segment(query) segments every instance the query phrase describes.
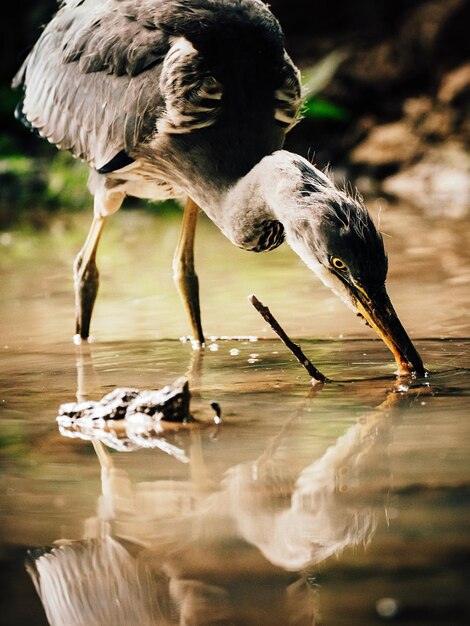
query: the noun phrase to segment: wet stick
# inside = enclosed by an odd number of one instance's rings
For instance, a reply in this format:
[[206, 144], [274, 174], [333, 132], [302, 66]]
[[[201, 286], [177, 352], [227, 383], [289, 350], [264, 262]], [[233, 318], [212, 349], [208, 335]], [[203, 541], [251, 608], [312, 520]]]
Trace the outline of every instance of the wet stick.
[[271, 313], [268, 307], [264, 306], [253, 294], [249, 296], [249, 300], [252, 304], [292, 353], [298, 361], [307, 371], [312, 378], [317, 382], [323, 383], [329, 381], [310, 361], [303, 352], [299, 345], [295, 344], [288, 336]]

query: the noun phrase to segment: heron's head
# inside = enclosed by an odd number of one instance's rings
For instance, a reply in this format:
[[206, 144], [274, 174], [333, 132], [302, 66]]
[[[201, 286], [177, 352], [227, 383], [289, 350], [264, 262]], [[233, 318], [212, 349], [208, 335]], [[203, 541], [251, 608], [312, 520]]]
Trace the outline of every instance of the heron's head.
[[416, 372], [419, 376], [425, 373], [422, 361], [398, 318], [387, 293], [385, 285], [388, 265], [382, 237], [359, 197], [339, 190], [327, 176], [302, 159], [296, 163], [301, 175], [300, 193], [297, 197], [296, 216], [286, 229], [287, 239], [293, 248], [326, 285], [338, 295], [377, 332], [393, 353], [401, 373]]

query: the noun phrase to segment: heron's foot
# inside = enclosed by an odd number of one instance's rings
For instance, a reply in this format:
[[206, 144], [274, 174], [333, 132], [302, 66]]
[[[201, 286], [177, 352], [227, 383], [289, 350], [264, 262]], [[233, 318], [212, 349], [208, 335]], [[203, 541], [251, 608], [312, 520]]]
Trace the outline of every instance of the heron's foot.
[[74, 335], [73, 334], [72, 340], [73, 344], [77, 346], [93, 344], [94, 343], [94, 339], [93, 335], [89, 335], [88, 337], [83, 337], [78, 333]]
[[195, 352], [203, 352], [206, 346], [205, 340], [202, 344], [199, 340], [195, 339], [192, 335], [187, 335], [189, 336], [184, 336], [180, 337], [180, 341], [183, 343], [190, 343], [192, 348]]
[[94, 305], [99, 287], [99, 274], [94, 255], [89, 261], [87, 266], [82, 267], [82, 255], [80, 252], [75, 260], [74, 267], [75, 299], [76, 311], [76, 334], [74, 338], [74, 343], [83, 340], [88, 340], [90, 332], [90, 323]]

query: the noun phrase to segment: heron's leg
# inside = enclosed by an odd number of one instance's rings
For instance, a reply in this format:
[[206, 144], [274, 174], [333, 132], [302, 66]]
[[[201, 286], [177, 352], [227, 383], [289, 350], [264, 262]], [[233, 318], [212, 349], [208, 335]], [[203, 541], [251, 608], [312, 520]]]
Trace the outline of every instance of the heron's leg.
[[178, 290], [189, 315], [194, 338], [202, 347], [204, 343], [204, 338], [201, 321], [199, 298], [199, 288], [198, 279], [194, 267], [194, 242], [196, 225], [199, 208], [197, 204], [189, 197], [185, 206], [182, 227], [179, 241], [175, 253], [173, 263], [173, 273], [176, 286]]
[[99, 286], [99, 274], [96, 263], [96, 253], [101, 234], [104, 226], [105, 217], [100, 215], [94, 218], [93, 222], [84, 245], [76, 257], [74, 265], [74, 278], [76, 313], [76, 339], [87, 339], [89, 335], [90, 322], [94, 304]]

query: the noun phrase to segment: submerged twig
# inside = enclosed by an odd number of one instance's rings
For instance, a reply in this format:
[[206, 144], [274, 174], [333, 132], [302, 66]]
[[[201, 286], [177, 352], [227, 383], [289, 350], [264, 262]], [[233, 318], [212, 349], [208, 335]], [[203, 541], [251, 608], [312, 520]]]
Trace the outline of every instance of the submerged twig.
[[327, 377], [316, 368], [306, 356], [300, 347], [291, 340], [271, 313], [268, 307], [264, 306], [253, 294], [249, 296], [249, 300], [251, 303], [262, 316], [280, 338], [286, 346], [292, 353], [301, 365], [306, 369], [309, 374], [315, 381], [323, 383], [328, 381]]

